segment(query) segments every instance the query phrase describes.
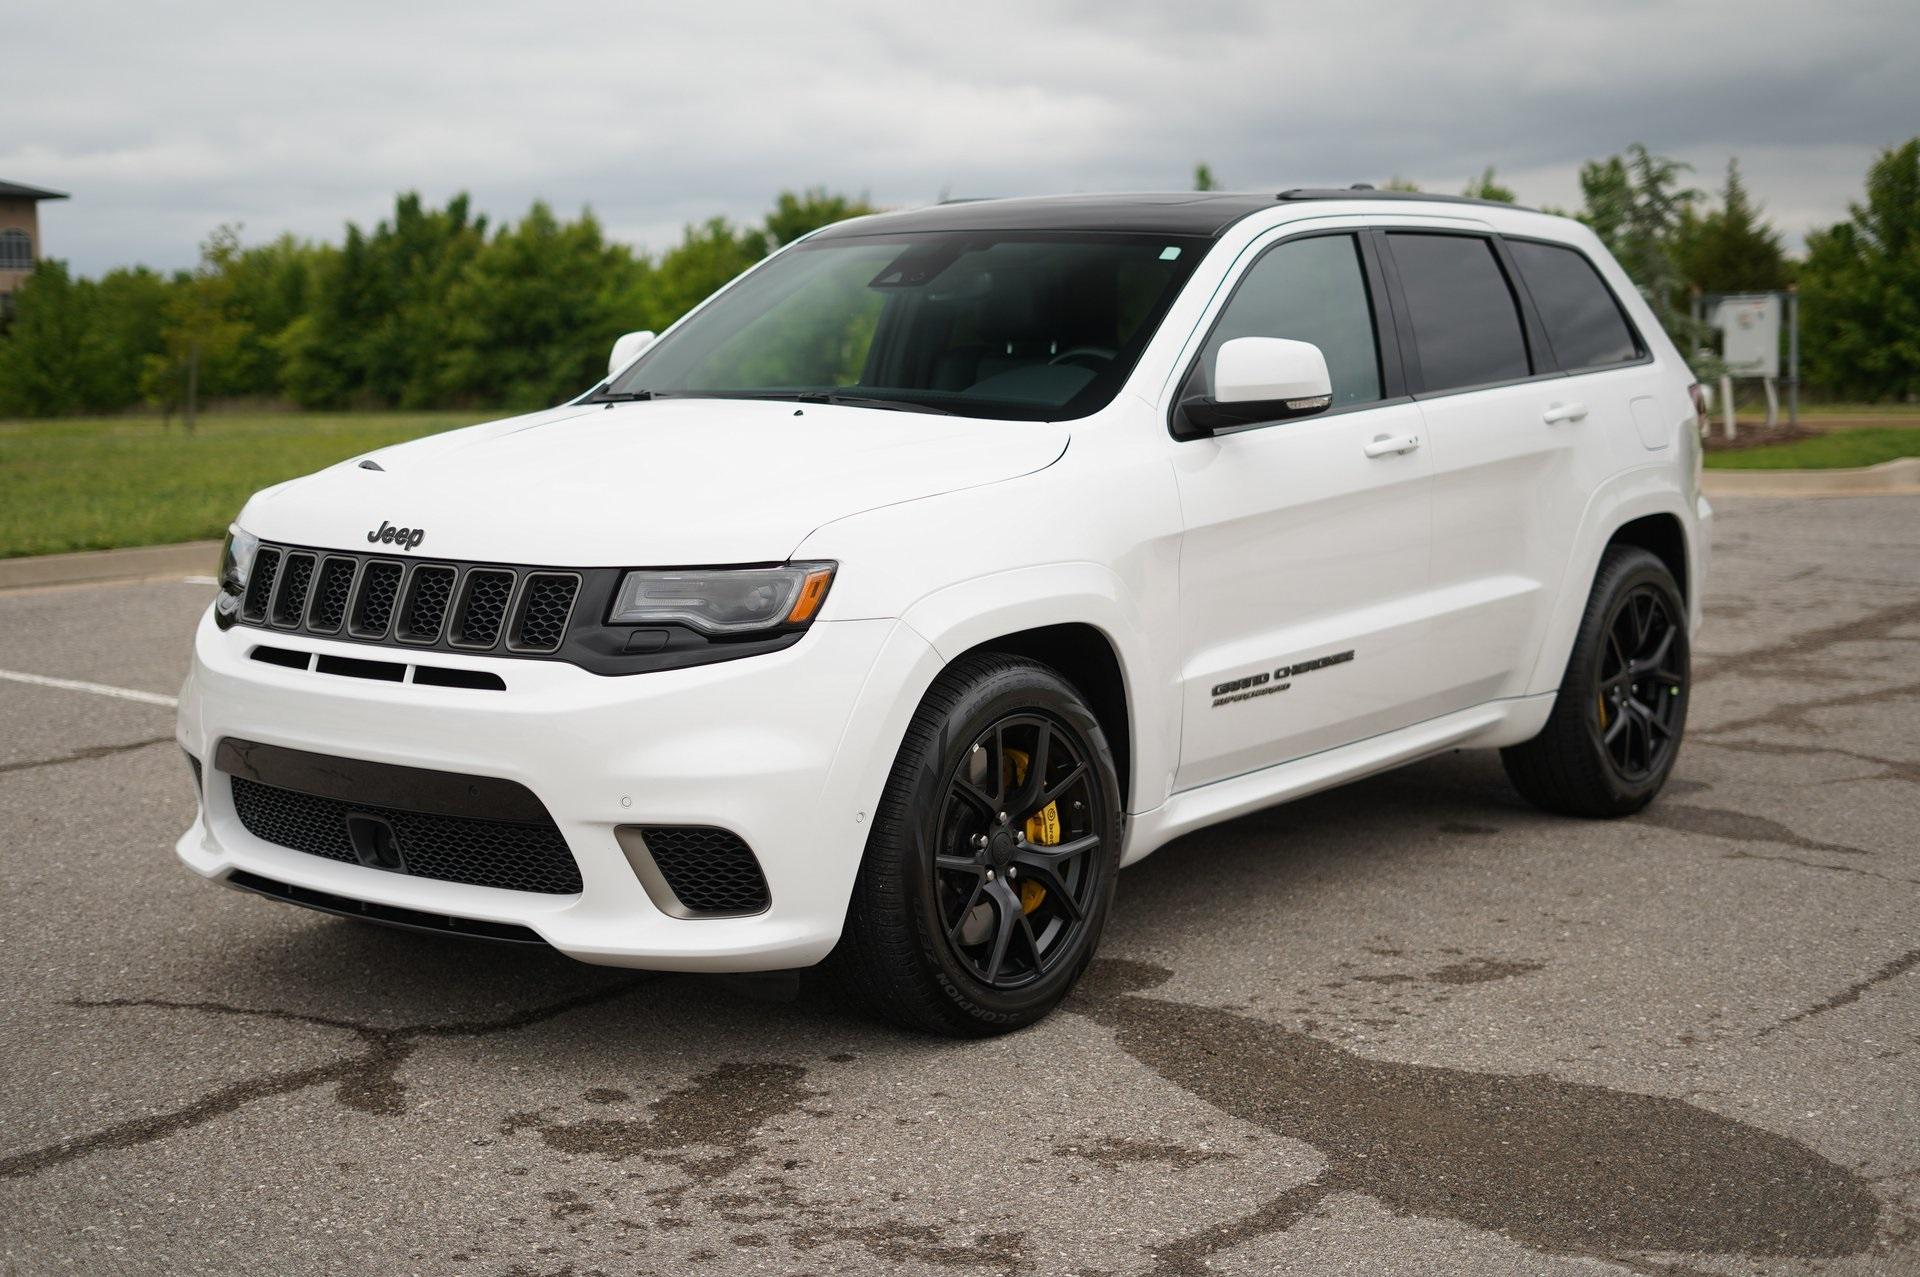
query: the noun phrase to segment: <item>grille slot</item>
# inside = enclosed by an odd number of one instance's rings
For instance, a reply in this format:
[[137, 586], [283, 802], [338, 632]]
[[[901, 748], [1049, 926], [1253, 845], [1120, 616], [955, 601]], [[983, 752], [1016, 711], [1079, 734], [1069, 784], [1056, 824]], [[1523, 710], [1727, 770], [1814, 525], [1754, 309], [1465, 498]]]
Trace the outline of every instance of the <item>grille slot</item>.
[[351, 814], [374, 816], [392, 826], [408, 875], [481, 886], [549, 894], [575, 894], [582, 889], [580, 874], [566, 843], [550, 819], [537, 824], [422, 813], [303, 793], [236, 776], [230, 776], [234, 809], [243, 826], [252, 836], [296, 851], [346, 863], [359, 864], [346, 819]]
[[271, 620], [276, 627], [292, 628], [298, 625], [304, 613], [316, 563], [316, 556], [310, 553], [290, 553], [286, 557], [280, 573], [281, 579], [273, 600]]
[[348, 631], [355, 637], [374, 639], [384, 638], [388, 630], [404, 569], [401, 563], [385, 560], [372, 560], [367, 563], [361, 575], [361, 582]]
[[580, 584], [580, 578], [572, 573], [528, 573], [507, 645], [512, 650], [528, 652], [552, 652], [558, 648], [563, 637]]
[[329, 556], [323, 562], [312, 591], [306, 627], [315, 633], [336, 633], [344, 623], [357, 564], [351, 557]]
[[650, 827], [640, 828], [646, 847], [662, 877], [688, 913], [704, 915], [749, 914], [762, 911], [769, 905], [769, 891], [753, 851], [734, 833], [720, 828], [692, 826]]
[[461, 598], [449, 636], [449, 642], [455, 646], [480, 649], [491, 648], [498, 642], [506, 617], [508, 604], [513, 593], [514, 573], [506, 569], [476, 568], [469, 570], [461, 590]]
[[258, 623], [265, 620], [268, 604], [272, 597], [280, 569], [282, 553], [279, 549], [262, 546], [256, 552], [242, 608], [242, 619]]
[[438, 638], [451, 600], [456, 571], [453, 567], [444, 565], [419, 565], [414, 568], [408, 586], [407, 595], [394, 636], [405, 643], [430, 644]]

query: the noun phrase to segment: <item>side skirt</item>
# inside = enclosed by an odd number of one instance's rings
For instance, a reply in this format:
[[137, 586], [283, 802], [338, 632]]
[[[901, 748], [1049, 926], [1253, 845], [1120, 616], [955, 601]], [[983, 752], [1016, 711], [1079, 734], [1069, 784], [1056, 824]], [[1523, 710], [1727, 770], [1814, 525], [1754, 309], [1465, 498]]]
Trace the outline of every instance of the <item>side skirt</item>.
[[1491, 702], [1281, 764], [1175, 793], [1158, 807], [1132, 815], [1122, 865], [1134, 863], [1175, 838], [1194, 830], [1387, 770], [1430, 755], [1458, 748], [1497, 748], [1531, 739], [1544, 725], [1554, 705], [1554, 692]]

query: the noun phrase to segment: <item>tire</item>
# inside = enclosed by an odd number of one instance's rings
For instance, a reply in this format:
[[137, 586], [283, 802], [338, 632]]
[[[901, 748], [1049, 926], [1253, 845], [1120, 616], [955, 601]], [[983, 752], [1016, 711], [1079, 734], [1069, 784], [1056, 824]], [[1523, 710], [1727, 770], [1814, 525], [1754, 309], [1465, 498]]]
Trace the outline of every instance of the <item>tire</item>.
[[1091, 959], [1110, 907], [1121, 842], [1121, 803], [1114, 761], [1103, 731], [1075, 688], [1056, 671], [1030, 660], [991, 653], [964, 657], [935, 680], [906, 732], [871, 828], [841, 943], [833, 956], [842, 983], [883, 1018], [912, 1029], [956, 1037], [988, 1036], [1021, 1028], [1042, 1018], [1068, 994]]
[[1603, 555], [1550, 718], [1538, 737], [1500, 752], [1507, 776], [1525, 799], [1550, 813], [1613, 819], [1643, 810], [1662, 789], [1678, 755], [1684, 731], [1690, 680], [1686, 607], [1671, 573], [1657, 557], [1637, 547], [1613, 546]]

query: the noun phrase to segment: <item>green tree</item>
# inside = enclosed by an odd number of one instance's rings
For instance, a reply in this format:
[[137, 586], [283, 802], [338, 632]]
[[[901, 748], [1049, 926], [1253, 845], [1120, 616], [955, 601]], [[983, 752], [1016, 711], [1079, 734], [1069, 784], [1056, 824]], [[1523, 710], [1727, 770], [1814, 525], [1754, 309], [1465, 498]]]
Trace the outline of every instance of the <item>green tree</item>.
[[246, 336], [246, 324], [232, 312], [234, 290], [231, 267], [240, 250], [237, 228], [222, 225], [202, 245], [201, 260], [196, 269], [177, 278], [162, 306], [161, 350], [145, 357], [139, 381], [144, 397], [171, 410], [175, 404], [185, 404], [190, 426], [199, 403], [211, 394], [219, 393], [222, 378], [232, 376], [228, 364]]
[[1495, 168], [1489, 165], [1482, 175], [1469, 181], [1462, 194], [1467, 197], [1511, 204], [1517, 203], [1517, 195], [1513, 190], [1497, 181]]
[[622, 311], [648, 270], [623, 246], [608, 244], [596, 219], [588, 212], [572, 223], [559, 221], [545, 204], [536, 202], [519, 224], [501, 229], [472, 261], [446, 300], [453, 319], [442, 359], [441, 384], [450, 400], [523, 409], [545, 407], [584, 390], [605, 375], [605, 359], [614, 339], [632, 326]]
[[84, 351], [95, 315], [95, 291], [87, 281], [74, 279], [63, 261], [43, 258], [15, 294], [15, 313], [0, 349], [0, 412], [9, 415], [47, 416], [80, 411], [89, 405], [89, 379]]
[[1217, 180], [1209, 164], [1202, 162], [1195, 166], [1193, 178], [1193, 190], [1200, 192], [1207, 192], [1219, 189]]
[[1806, 378], [1835, 395], [1871, 400], [1912, 399], [1920, 395], [1920, 137], [1882, 153], [1867, 174], [1865, 202], [1850, 205], [1850, 220], [1809, 235], [1806, 260], [1799, 270]]
[[1408, 179], [1396, 175], [1389, 178], [1381, 189], [1392, 192], [1418, 193], [1421, 189], [1418, 184]]
[[1583, 164], [1580, 176], [1584, 206], [1579, 218], [1589, 226], [1648, 297], [1669, 328], [1685, 283], [1673, 254], [1678, 229], [1699, 192], [1679, 183], [1690, 167], [1673, 159], [1652, 155], [1644, 145], [1635, 142], [1623, 156]]
[[736, 227], [724, 217], [715, 217], [700, 225], [687, 227], [681, 243], [664, 254], [655, 265], [647, 323], [641, 326], [661, 330], [766, 254], [769, 238], [761, 229]]
[[302, 320], [288, 327], [276, 344], [284, 361], [287, 390], [308, 407], [351, 405], [425, 407], [443, 401], [439, 379], [452, 316], [446, 302], [453, 286], [486, 242], [486, 219], [472, 214], [468, 195], [456, 195], [443, 210], [427, 207], [416, 192], [399, 195], [392, 220], [382, 220], [370, 234], [350, 223], [341, 249], [316, 260], [312, 279], [313, 303]]
[[819, 228], [849, 218], [871, 214], [877, 211], [864, 195], [858, 198], [831, 193], [824, 187], [815, 187], [799, 192], [784, 191], [777, 197], [775, 205], [764, 220], [768, 249], [784, 246]]
[[1752, 201], [1740, 177], [1737, 160], [1730, 160], [1718, 207], [1701, 214], [1689, 206], [1676, 230], [1673, 254], [1677, 268], [1687, 284], [1706, 292], [1770, 291], [1784, 288], [1792, 281], [1779, 233], [1761, 216], [1762, 209]]

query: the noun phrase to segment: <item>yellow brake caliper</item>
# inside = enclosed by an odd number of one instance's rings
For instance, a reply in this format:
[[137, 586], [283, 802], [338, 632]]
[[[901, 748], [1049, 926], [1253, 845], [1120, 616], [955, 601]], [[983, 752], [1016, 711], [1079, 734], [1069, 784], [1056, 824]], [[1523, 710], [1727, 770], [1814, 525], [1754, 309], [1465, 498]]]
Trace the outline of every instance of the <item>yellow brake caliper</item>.
[[[1037, 845], [1054, 846], [1061, 842], [1061, 825], [1056, 802], [1051, 802], [1025, 822], [1024, 833], [1027, 840]], [[1032, 914], [1046, 898], [1047, 889], [1030, 878], [1020, 883], [1019, 894], [1023, 914]], [[1030, 756], [1023, 751], [1009, 748], [1005, 751], [1013, 770], [1013, 785], [1024, 784]]]

